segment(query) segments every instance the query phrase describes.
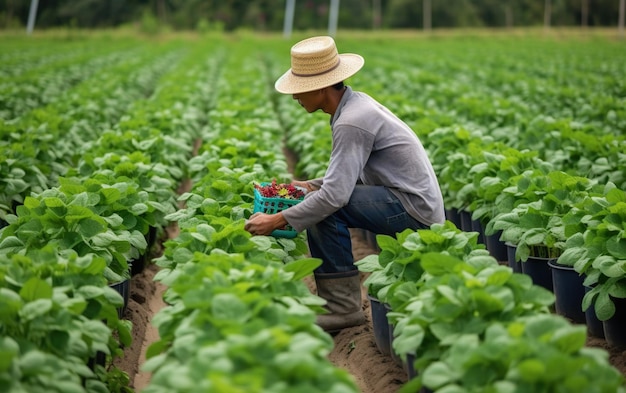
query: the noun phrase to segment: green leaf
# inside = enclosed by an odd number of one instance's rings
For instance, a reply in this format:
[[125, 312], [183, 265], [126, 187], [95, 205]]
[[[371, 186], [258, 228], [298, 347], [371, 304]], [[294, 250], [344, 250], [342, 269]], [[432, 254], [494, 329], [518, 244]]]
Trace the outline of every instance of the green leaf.
[[84, 322], [83, 329], [83, 333], [97, 342], [102, 343], [107, 343], [111, 334], [111, 330], [100, 320], [89, 320]]
[[379, 261], [379, 255], [375, 254], [371, 254], [354, 263], [358, 268], [361, 272], [365, 272], [368, 273], [383, 269]]
[[546, 234], [542, 227], [540, 228], [534, 228], [526, 231], [522, 237], [524, 242], [529, 245], [541, 245], [545, 244]]
[[397, 249], [399, 245], [398, 240], [392, 237], [391, 236], [378, 234], [377, 236], [376, 234], [376, 240], [381, 250], [395, 250]]
[[557, 263], [562, 265], [574, 267], [577, 262], [584, 258], [587, 252], [586, 248], [580, 247], [573, 247], [573, 246], [565, 249], [562, 253], [557, 260]]
[[437, 285], [436, 289], [439, 293], [451, 303], [457, 306], [459, 306], [463, 305], [463, 301], [459, 298], [453, 288], [450, 287], [445, 285]]
[[118, 321], [117, 330], [116, 330], [118, 334], [121, 344], [126, 347], [130, 347], [132, 343], [132, 333], [131, 335], [132, 327], [132, 321], [122, 319]]
[[121, 197], [122, 196], [121, 191], [116, 188], [112, 187], [101, 188], [100, 192], [104, 197], [104, 204], [108, 204], [110, 205], [118, 201]]
[[597, 316], [599, 320], [604, 321], [610, 319], [615, 313], [615, 305], [608, 294], [608, 290], [600, 290], [595, 301], [594, 308]]
[[144, 252], [147, 248], [147, 244], [146, 237], [140, 232], [136, 230], [135, 230], [131, 232], [129, 239], [130, 244], [141, 252]]
[[454, 383], [459, 377], [455, 371], [451, 369], [448, 365], [442, 362], [434, 362], [427, 367], [424, 372], [423, 378], [423, 382], [425, 386], [432, 389], [436, 389], [442, 386]]
[[38, 219], [33, 219], [28, 222], [22, 225], [16, 230], [16, 234], [20, 239], [24, 240], [34, 238], [39, 239], [43, 230], [42, 222]]
[[193, 260], [193, 252], [187, 248], [179, 247], [174, 250], [174, 253], [172, 257], [174, 262], [177, 264], [182, 264], [190, 261]]
[[52, 299], [47, 299], [41, 298], [28, 303], [23, 306], [19, 313], [25, 321], [29, 321], [34, 319], [40, 316], [45, 314], [52, 309]]
[[70, 336], [67, 331], [62, 331], [55, 329], [48, 332], [46, 339], [49, 345], [55, 352], [62, 353], [66, 350], [69, 342]]
[[513, 273], [511, 269], [505, 266], [498, 266], [491, 269], [486, 269], [480, 272], [479, 273], [478, 277], [482, 277], [484, 273], [489, 272], [487, 280], [487, 284], [491, 285], [500, 286], [504, 286], [509, 280]]
[[303, 258], [290, 262], [284, 266], [284, 271], [294, 273], [293, 281], [298, 281], [312, 274], [314, 270], [322, 264], [321, 259], [315, 258]]
[[545, 365], [538, 359], [526, 359], [528, 360], [523, 360], [515, 367], [511, 371], [524, 381], [532, 383], [536, 381], [540, 381], [544, 379], [544, 375], [546, 371]]
[[457, 258], [442, 253], [430, 252], [422, 255], [421, 262], [422, 268], [427, 272], [435, 276], [439, 276], [448, 273], [454, 272], [455, 268], [464, 262]]
[[20, 296], [25, 300], [30, 302], [39, 299], [51, 299], [53, 292], [53, 288], [48, 282], [37, 277], [33, 277], [25, 283], [20, 291]]
[[18, 366], [21, 371], [26, 377], [35, 376], [43, 370], [41, 369], [46, 369], [48, 360], [49, 360], [45, 353], [35, 349], [22, 354], [18, 359]]
[[404, 327], [401, 333], [393, 340], [392, 345], [397, 354], [402, 354], [415, 353], [416, 351], [421, 345], [425, 336], [425, 332], [421, 325], [416, 324], [412, 324]]
[[32, 210], [40, 206], [40, 202], [38, 199], [28, 196], [24, 199], [24, 206], [30, 210]]
[[139, 216], [143, 215], [144, 214], [149, 211], [148, 206], [144, 203], [137, 203], [132, 206], [131, 206], [130, 210], [134, 215]]
[[556, 330], [551, 340], [562, 352], [574, 356], [579, 350], [585, 346], [587, 335], [587, 330], [586, 326], [575, 325], [573, 326], [569, 326]]
[[15, 315], [16, 315], [22, 306], [22, 299], [18, 294], [11, 290], [7, 288], [0, 288], [0, 321], [5, 320], [13, 320]]
[[15, 236], [8, 236], [0, 242], [0, 249], [9, 251], [6, 253], [11, 253], [23, 248], [24, 244], [20, 239]]
[[100, 222], [94, 219], [90, 218], [85, 218], [80, 221], [78, 231], [86, 238], [91, 238], [102, 232], [106, 231], [106, 226]]
[[215, 295], [211, 300], [211, 307], [213, 315], [218, 319], [234, 322], [244, 323], [248, 318], [249, 310], [245, 303], [241, 301], [241, 299], [233, 294], [225, 293]]
[[601, 255], [593, 261], [593, 267], [601, 271], [605, 276], [610, 277], [621, 277], [625, 275], [624, 267], [626, 264], [626, 260], [622, 261], [617, 261], [614, 257], [607, 255]]
[[614, 298], [622, 299], [626, 299], [626, 280], [622, 278], [616, 281], [613, 285], [610, 285], [608, 291], [610, 296]]
[[19, 353], [19, 346], [12, 337], [0, 337], [0, 373], [6, 373], [10, 368], [12, 363]]
[[606, 240], [606, 247], [608, 252], [617, 259], [621, 259], [626, 260], [626, 238], [622, 237], [619, 238], [614, 236]]
[[91, 285], [83, 285], [76, 290], [76, 293], [86, 299], [90, 299], [98, 297], [104, 294], [104, 287], [99, 287]]
[[99, 257], [94, 255], [88, 265], [84, 267], [83, 272], [86, 274], [97, 275], [101, 275], [106, 267], [106, 262], [103, 257]]

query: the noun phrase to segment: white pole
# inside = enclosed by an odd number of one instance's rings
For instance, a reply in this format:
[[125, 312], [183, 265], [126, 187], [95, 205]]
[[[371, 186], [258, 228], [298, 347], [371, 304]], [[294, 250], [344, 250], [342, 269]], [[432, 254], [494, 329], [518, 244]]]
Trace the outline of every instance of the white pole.
[[430, 32], [432, 28], [432, 9], [431, 0], [424, 0], [423, 3], [423, 30], [426, 32]]
[[31, 0], [31, 2], [28, 21], [27, 24], [27, 33], [29, 36], [32, 32], [34, 28], [37, 11], [38, 5], [38, 0]]
[[286, 4], [284, 24], [284, 34], [283, 34], [285, 38], [289, 38], [291, 35], [293, 27], [293, 23], [295, 6], [295, 0], [286, 0]]
[[330, 36], [333, 37], [336, 35], [338, 19], [339, 8], [339, 4], [340, 0], [331, 0], [330, 10], [329, 15], [329, 24], [328, 31]]
[[619, 31], [619, 36], [620, 38], [624, 38], [624, 14], [626, 14], [626, 0], [620, 0], [619, 5], [619, 21], [616, 23], [618, 24], [617, 31]]
[[375, 30], [380, 28], [382, 19], [381, 12], [381, 0], [373, 0], [372, 12], [373, 16], [373, 29]]
[[548, 29], [550, 27], [551, 23], [551, 15], [552, 11], [551, 0], [545, 0], [544, 11], [544, 29]]
[[504, 6], [505, 8], [505, 24], [507, 28], [512, 28], [513, 26], [513, 15], [512, 8], [510, 3], [509, 3]]

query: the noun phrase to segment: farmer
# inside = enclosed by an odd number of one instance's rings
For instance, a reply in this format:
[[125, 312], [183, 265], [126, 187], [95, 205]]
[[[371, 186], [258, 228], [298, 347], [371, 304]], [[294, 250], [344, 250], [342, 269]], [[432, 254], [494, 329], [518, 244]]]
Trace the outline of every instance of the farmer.
[[306, 181], [293, 181], [294, 185], [306, 188], [309, 192], [302, 202], [276, 214], [254, 213], [244, 227], [253, 235], [270, 235], [272, 231], [288, 224], [298, 231], [306, 230], [311, 255], [324, 261], [314, 274], [318, 295], [327, 301], [326, 307], [329, 313], [317, 316], [317, 324], [326, 331], [334, 333], [344, 328], [364, 324], [364, 319], [359, 271], [354, 265], [349, 228], [361, 228], [375, 233], [394, 236], [407, 228], [416, 229], [428, 228], [431, 224], [444, 222], [444, 206], [438, 182], [426, 152], [418, 137], [405, 123], [368, 95], [353, 90], [342, 82], [361, 69], [365, 60], [357, 54], [338, 54], [334, 40], [327, 36], [307, 38], [291, 47], [291, 68], [276, 81], [275, 88], [279, 93], [290, 94], [309, 113], [321, 110], [329, 115], [332, 135], [332, 149], [325, 177]]

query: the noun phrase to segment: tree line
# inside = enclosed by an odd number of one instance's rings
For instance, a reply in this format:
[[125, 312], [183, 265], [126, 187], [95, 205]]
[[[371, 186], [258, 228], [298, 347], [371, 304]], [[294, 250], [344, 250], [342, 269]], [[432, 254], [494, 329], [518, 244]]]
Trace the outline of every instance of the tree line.
[[[368, 29], [482, 27], [518, 27], [549, 25], [554, 26], [617, 26], [620, 13], [620, 0], [340, 0], [338, 23], [339, 29]], [[48, 0], [39, 2], [35, 21], [37, 28], [71, 27], [86, 28], [107, 28], [133, 24], [140, 24], [158, 27], [167, 26], [175, 30], [222, 30], [251, 29], [257, 31], [281, 31], [284, 26], [286, 0]], [[328, 25], [330, 0], [295, 0], [293, 30], [325, 29]], [[0, 0], [0, 28], [19, 28], [27, 24], [32, 0]]]

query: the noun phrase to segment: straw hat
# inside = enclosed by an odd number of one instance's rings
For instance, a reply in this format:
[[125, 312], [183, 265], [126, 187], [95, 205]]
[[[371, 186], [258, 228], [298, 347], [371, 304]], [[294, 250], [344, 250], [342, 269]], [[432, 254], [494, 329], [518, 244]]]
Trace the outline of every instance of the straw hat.
[[300, 41], [291, 48], [291, 68], [276, 81], [275, 88], [278, 92], [285, 94], [294, 94], [312, 91], [324, 88], [345, 80], [360, 70], [364, 63], [364, 59], [358, 54], [338, 54], [335, 42], [331, 36], [317, 36]]

